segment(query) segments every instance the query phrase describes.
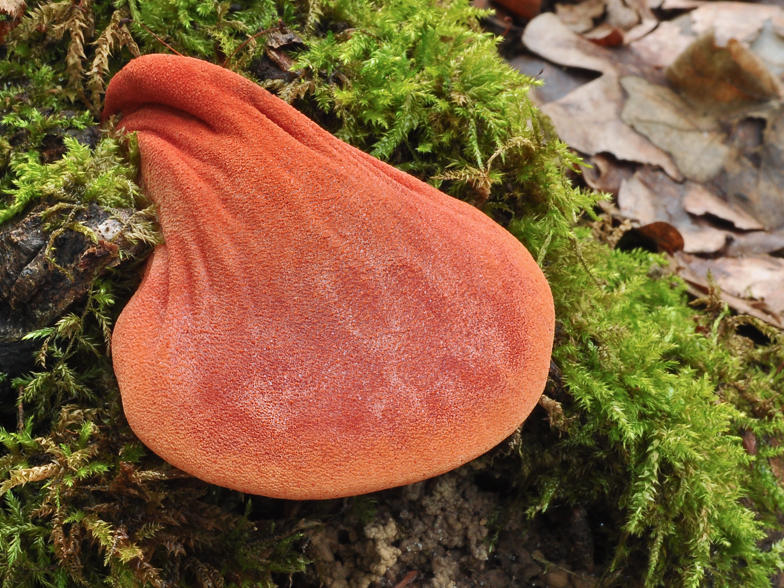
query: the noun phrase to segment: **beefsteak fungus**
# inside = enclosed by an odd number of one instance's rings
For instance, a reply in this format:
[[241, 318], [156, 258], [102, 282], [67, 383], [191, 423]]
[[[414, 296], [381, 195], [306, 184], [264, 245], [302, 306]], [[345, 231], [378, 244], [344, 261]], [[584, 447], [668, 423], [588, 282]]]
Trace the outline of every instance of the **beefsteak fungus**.
[[114, 77], [107, 91], [105, 116], [122, 113], [121, 127], [138, 133], [142, 187], [157, 206], [165, 243], [155, 249], [141, 285], [120, 316], [113, 335], [113, 359], [127, 419], [137, 436], [161, 458], [205, 481], [249, 493], [289, 499], [333, 498], [385, 489], [439, 475], [484, 453], [514, 431], [533, 409], [547, 380], [554, 327], [553, 300], [544, 275], [519, 241], [478, 210], [338, 140], [285, 103], [236, 73], [202, 61], [169, 55], [149, 55], [135, 59]]

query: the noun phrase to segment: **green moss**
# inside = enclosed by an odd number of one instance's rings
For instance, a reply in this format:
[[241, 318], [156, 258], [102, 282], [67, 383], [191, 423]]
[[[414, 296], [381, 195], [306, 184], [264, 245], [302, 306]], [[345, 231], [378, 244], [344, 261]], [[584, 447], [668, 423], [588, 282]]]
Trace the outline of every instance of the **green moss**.
[[[0, 223], [22, 213], [29, 204], [43, 200], [75, 205], [94, 200], [105, 206], [147, 206], [134, 182], [137, 166], [132, 145], [108, 134], [92, 148], [71, 139], [95, 124], [106, 82], [135, 54], [174, 50], [226, 65], [251, 78], [252, 62], [264, 53], [263, 36], [246, 43], [250, 35], [281, 21], [300, 34], [308, 47], [295, 55], [297, 76], [263, 83], [341, 138], [478, 206], [502, 222], [530, 249], [550, 280], [559, 321], [553, 358], [563, 376], [551, 378], [547, 393], [563, 415], [548, 425], [531, 418], [522, 429], [516, 480], [520, 507], [533, 516], [554, 504], [581, 504], [603, 514], [611, 562], [608, 585], [615, 569], [650, 586], [768, 586], [768, 577], [782, 567], [781, 544], [761, 541], [778, 530], [784, 495], [772, 468], [782, 451], [783, 341], [780, 333], [743, 317], [733, 317], [714, 294], [691, 306], [677, 278], [657, 277], [663, 259], [648, 254], [615, 252], [595, 242], [586, 226], [598, 197], [572, 188], [564, 175], [577, 161], [552, 135], [525, 95], [532, 81], [510, 70], [497, 55], [497, 40], [478, 29], [481, 13], [466, 2], [334, 0], [329, 2], [247, 1], [236, 4], [175, 0], [98, 2], [83, 0], [77, 9], [69, 2], [31, 2], [26, 19], [12, 34], [0, 74], [6, 82], [0, 93]], [[6, 450], [0, 459], [0, 572], [5, 586], [144, 585], [270, 585], [274, 572], [292, 573], [307, 564], [297, 549], [296, 525], [286, 521], [278, 536], [256, 523], [273, 515], [243, 510], [249, 503], [239, 494], [183, 478], [138, 444], [124, 420], [108, 356], [108, 330], [138, 276], [138, 265], [127, 265], [97, 280], [86, 302], [54, 326], [34, 334], [44, 343], [37, 372], [13, 382], [26, 418], [0, 432]], [[756, 345], [737, 333], [744, 323], [753, 323], [769, 337], [769, 345]], [[64, 157], [52, 161], [47, 136], [63, 139]], [[754, 456], [744, 450], [740, 435], [753, 436], [759, 449]]]
[[85, 204], [95, 202], [107, 208], [130, 208], [145, 201], [134, 181], [138, 171], [127, 154], [121, 152], [121, 145], [117, 140], [106, 138], [94, 150], [70, 137], [66, 137], [62, 140], [67, 151], [62, 159], [50, 164], [41, 164], [38, 155], [34, 150], [26, 153], [17, 152], [11, 157], [10, 172], [16, 176], [15, 187], [7, 192], [13, 196], [6, 208], [0, 210], [0, 224], [21, 213], [32, 202], [36, 200]]

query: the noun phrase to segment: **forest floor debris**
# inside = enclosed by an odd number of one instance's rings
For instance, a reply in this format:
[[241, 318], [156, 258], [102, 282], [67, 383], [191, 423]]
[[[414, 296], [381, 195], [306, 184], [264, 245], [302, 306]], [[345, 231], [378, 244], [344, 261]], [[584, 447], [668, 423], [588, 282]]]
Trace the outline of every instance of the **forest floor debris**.
[[[608, 0], [586, 0], [576, 3], [557, 3], [554, 12], [541, 14], [526, 24], [522, 38], [527, 51], [510, 59], [512, 66], [529, 75], [540, 76], [545, 86], [533, 89], [530, 96], [551, 119], [558, 135], [594, 166], [583, 177], [587, 185], [615, 196], [617, 219], [630, 219], [635, 227], [666, 221], [683, 235], [683, 252], [677, 255], [672, 268], [694, 287], [703, 292], [711, 278], [721, 287], [725, 302], [738, 311], [747, 312], [777, 327], [784, 325], [784, 145], [784, 77], [784, 7], [736, 2], [631, 2], [624, 4]], [[607, 42], [606, 30], [616, 31], [617, 42]]]

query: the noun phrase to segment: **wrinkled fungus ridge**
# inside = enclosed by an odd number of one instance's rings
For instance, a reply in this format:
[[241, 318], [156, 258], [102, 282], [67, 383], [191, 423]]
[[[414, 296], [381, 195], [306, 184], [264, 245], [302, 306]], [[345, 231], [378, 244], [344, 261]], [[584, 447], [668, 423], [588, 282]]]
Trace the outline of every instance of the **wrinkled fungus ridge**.
[[514, 237], [480, 211], [338, 140], [282, 101], [237, 74], [197, 59], [151, 54], [134, 60], [113, 78], [106, 95], [105, 117], [122, 113], [121, 127], [138, 133], [142, 188], [157, 206], [165, 244], [156, 247], [140, 287], [120, 315], [113, 336], [113, 359], [127, 421], [141, 440], [166, 461], [206, 481], [249, 493], [292, 499], [330, 498], [358, 494], [410, 483], [448, 471], [484, 453], [514, 431], [535, 406], [547, 379], [555, 314], [548, 284], [532, 257]]

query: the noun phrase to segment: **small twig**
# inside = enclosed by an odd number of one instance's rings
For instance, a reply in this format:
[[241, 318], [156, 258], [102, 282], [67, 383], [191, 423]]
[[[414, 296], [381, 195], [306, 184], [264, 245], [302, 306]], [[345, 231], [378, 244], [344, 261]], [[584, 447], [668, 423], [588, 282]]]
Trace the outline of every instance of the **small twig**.
[[551, 561], [550, 561], [543, 556], [539, 556], [535, 551], [531, 556], [533, 560], [545, 566], [545, 570], [550, 568], [554, 568], [581, 579], [586, 580], [595, 580], [596, 578], [583, 572], [577, 572]]
[[126, 19], [122, 19], [120, 22], [124, 25], [130, 22], [135, 22], [147, 31], [161, 43], [178, 56], [183, 57], [183, 55], [177, 51], [151, 30], [143, 23], [140, 21], [135, 21], [130, 18]]
[[513, 25], [513, 19], [509, 16], [504, 16], [502, 20], [506, 24], [506, 28], [501, 34], [502, 37], [506, 37]]
[[547, 235], [545, 240], [538, 253], [536, 261], [537, 265], [541, 268], [548, 249], [551, 242], [553, 234], [551, 230]]
[[415, 570], [408, 572], [404, 577], [399, 583], [394, 586], [394, 588], [404, 588], [416, 579], [418, 572]]
[[226, 67], [226, 66], [233, 56], [236, 54], [244, 47], [253, 40], [260, 36], [265, 35], [275, 30], [281, 30], [284, 26], [283, 20], [279, 20], [275, 26], [263, 30], [250, 37], [236, 48], [222, 63], [222, 67]]
[[18, 417], [18, 421], [17, 430], [20, 434], [24, 429], [24, 417], [23, 400], [23, 396], [24, 386], [20, 385], [18, 388], [18, 397], [17, 401]]
[[582, 255], [577, 239], [574, 237], [570, 237], [569, 239], [576, 255], [579, 261], [597, 288], [601, 289], [602, 285], [592, 272], [590, 268]]

